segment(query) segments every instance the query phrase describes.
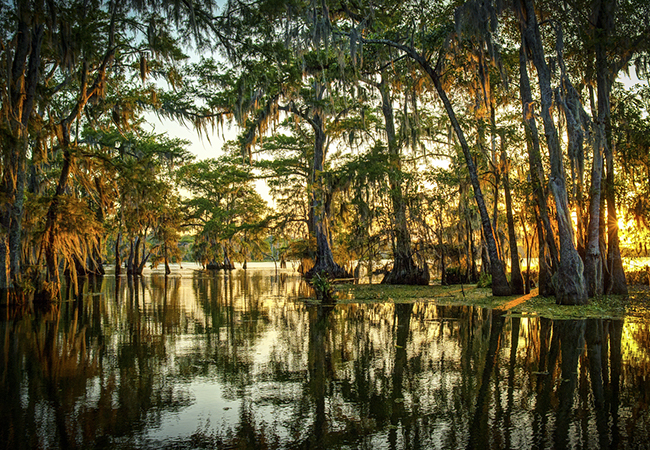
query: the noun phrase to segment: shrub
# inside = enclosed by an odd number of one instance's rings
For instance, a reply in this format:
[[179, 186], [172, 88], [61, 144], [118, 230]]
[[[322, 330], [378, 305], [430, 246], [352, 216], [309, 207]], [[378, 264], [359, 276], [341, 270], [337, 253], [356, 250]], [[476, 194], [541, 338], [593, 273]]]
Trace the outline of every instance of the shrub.
[[330, 279], [326, 272], [322, 271], [324, 272], [317, 273], [311, 278], [310, 282], [314, 289], [315, 290], [317, 299], [324, 301], [330, 301], [334, 299], [334, 293], [335, 291]]
[[481, 273], [477, 286], [479, 288], [487, 288], [492, 286], [492, 278], [491, 274], [483, 273]]

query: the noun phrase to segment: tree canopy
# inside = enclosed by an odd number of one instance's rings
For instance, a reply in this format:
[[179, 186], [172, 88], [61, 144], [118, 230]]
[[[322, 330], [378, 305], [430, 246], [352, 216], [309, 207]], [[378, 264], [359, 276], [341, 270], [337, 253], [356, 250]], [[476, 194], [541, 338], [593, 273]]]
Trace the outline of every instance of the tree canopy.
[[[554, 295], [559, 303], [580, 304], [597, 295], [628, 292], [623, 257], [648, 256], [650, 163], [648, 142], [650, 5], [640, 0], [558, 2], [554, 0], [454, 0], [434, 2], [251, 0], [227, 1], [29, 0], [0, 6], [1, 41], [0, 291], [19, 297], [32, 291], [56, 298], [63, 280], [75, 285], [78, 276], [100, 275], [109, 263], [131, 275], [141, 274], [145, 266], [183, 258], [178, 241], [185, 235], [193, 242], [192, 256], [207, 267], [227, 269], [256, 258], [298, 258], [306, 276], [345, 278], [381, 273], [384, 284], [477, 283], [491, 287], [494, 295], [523, 294], [538, 285], [541, 295]], [[192, 128], [205, 138], [231, 125], [239, 131], [237, 139], [214, 148], [212, 159], [196, 160], [187, 152], [187, 143], [152, 131], [146, 120], [152, 114]], [[255, 191], [255, 181], [266, 180], [273, 206]], [[634, 75], [640, 83], [621, 83]]]

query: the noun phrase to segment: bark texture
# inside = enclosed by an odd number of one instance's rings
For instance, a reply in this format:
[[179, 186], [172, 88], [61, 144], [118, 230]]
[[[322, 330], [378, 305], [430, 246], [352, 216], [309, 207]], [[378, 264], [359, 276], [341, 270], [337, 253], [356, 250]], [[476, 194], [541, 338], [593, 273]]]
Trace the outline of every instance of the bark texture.
[[537, 70], [541, 99], [541, 111], [550, 159], [551, 171], [550, 186], [555, 202], [557, 212], [558, 230], [560, 245], [560, 267], [554, 279], [556, 300], [557, 304], [585, 304], [587, 300], [587, 291], [583, 274], [584, 268], [583, 263], [573, 243], [573, 228], [571, 222], [559, 136], [551, 112], [553, 104], [553, 92], [551, 88], [551, 72], [546, 62], [533, 0], [522, 0], [520, 9], [522, 44], [525, 49], [530, 52], [534, 64]]
[[[2, 178], [0, 185], [0, 196], [4, 199], [0, 205], [0, 290], [19, 287], [21, 283], [21, 259], [22, 225], [26, 176], [26, 161], [29, 142], [28, 123], [34, 109], [36, 90], [40, 78], [41, 52], [44, 35], [44, 26], [41, 22], [43, 6], [41, 2], [16, 2], [17, 27], [13, 44], [13, 56], [10, 69], [7, 74], [9, 83], [8, 98], [3, 99], [5, 116], [8, 126], [0, 144], [4, 154], [4, 164], [0, 171]], [[8, 48], [7, 54], [12, 55]]]
[[312, 278], [315, 274], [324, 273], [333, 278], [350, 278], [351, 276], [346, 270], [335, 262], [329, 241], [329, 222], [331, 202], [331, 197], [323, 176], [324, 164], [326, 149], [326, 137], [323, 117], [319, 114], [315, 114], [309, 121], [315, 133], [314, 150], [314, 155], [311, 179], [312, 190], [310, 207], [313, 220], [313, 228], [317, 244], [315, 264], [306, 274], [306, 278]]

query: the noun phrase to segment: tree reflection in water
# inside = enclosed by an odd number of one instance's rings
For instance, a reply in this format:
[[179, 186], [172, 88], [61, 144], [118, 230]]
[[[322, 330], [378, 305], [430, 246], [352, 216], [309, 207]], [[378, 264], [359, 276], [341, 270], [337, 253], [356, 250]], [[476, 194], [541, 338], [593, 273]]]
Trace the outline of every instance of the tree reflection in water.
[[0, 444], [6, 448], [564, 448], [644, 448], [650, 433], [649, 399], [650, 331], [646, 320], [637, 319], [560, 321], [510, 315], [468, 306], [442, 306], [431, 303], [318, 305], [306, 300], [308, 287], [293, 273], [255, 270], [214, 273], [185, 271], [181, 277], [110, 278], [86, 284], [78, 297], [43, 310], [23, 311], [5, 310], [0, 326], [2, 336], [0, 401]]

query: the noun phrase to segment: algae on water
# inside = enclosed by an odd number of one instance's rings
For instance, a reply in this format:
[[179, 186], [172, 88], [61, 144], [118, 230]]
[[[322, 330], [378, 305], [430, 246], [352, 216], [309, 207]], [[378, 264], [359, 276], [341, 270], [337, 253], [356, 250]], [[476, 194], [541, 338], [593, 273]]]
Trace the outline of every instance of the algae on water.
[[405, 303], [424, 302], [445, 305], [469, 305], [492, 309], [500, 309], [513, 316], [536, 316], [554, 319], [613, 318], [633, 317], [650, 319], [650, 290], [641, 286], [631, 286], [629, 296], [607, 296], [591, 299], [587, 305], [577, 306], [557, 305], [553, 297], [541, 297], [534, 291], [526, 296], [493, 297], [489, 288], [478, 288], [473, 285], [463, 285], [443, 286], [439, 285], [419, 286], [368, 284], [354, 285], [350, 283], [337, 286], [337, 303]]

